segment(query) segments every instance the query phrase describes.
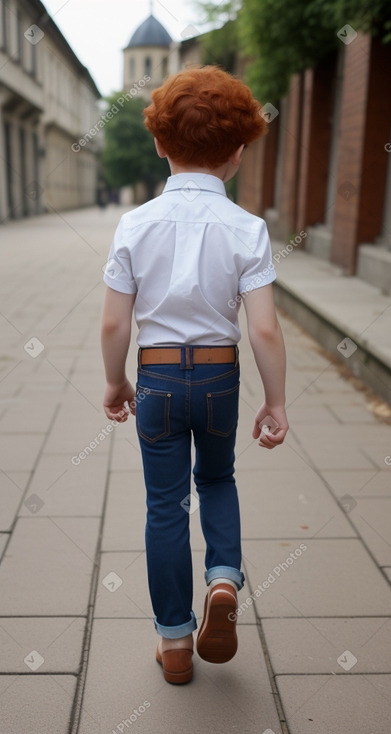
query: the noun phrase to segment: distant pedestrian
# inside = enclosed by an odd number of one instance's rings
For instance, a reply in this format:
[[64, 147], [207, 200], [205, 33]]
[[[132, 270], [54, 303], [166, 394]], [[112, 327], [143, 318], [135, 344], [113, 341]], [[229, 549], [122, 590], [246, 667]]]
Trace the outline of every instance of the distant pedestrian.
[[[197, 653], [208, 662], [223, 663], [234, 657], [237, 647], [236, 623], [237, 593], [243, 586], [238, 495], [234, 477], [234, 454], [239, 400], [238, 311], [242, 299], [246, 312], [249, 338], [264, 388], [264, 402], [256, 412], [252, 437], [269, 450], [282, 443], [288, 430], [285, 408], [285, 348], [274, 305], [272, 285], [275, 275], [266, 223], [228, 200], [224, 185], [239, 169], [243, 148], [265, 133], [266, 124], [246, 84], [215, 67], [191, 68], [167, 79], [152, 95], [153, 102], [144, 110], [146, 125], [154, 136], [158, 156], [167, 158], [172, 172], [161, 195], [122, 216], [115, 233], [104, 278], [107, 288], [102, 324], [102, 347], [107, 379], [104, 408], [108, 418], [126, 421], [130, 412], [135, 416], [142, 456], [147, 496], [146, 546], [149, 587], [159, 641], [156, 656], [167, 682], [184, 683], [192, 680], [193, 631], [198, 627], [192, 607], [192, 565], [189, 538], [190, 482], [192, 467], [198, 495], [201, 524], [206, 543], [205, 578], [208, 587], [202, 624], [197, 639]], [[126, 377], [125, 366], [130, 340], [133, 307], [138, 328], [138, 380], [135, 390]], [[195, 445], [195, 466], [191, 460], [192, 437]]]

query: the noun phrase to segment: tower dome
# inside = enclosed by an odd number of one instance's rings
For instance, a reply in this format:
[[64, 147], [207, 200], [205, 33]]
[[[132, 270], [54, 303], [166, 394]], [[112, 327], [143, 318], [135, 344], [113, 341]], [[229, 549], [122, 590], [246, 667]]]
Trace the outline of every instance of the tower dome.
[[169, 46], [172, 40], [169, 34], [162, 24], [151, 14], [136, 30], [133, 34], [126, 48], [159, 46]]
[[152, 90], [161, 85], [168, 74], [168, 62], [172, 40], [169, 34], [162, 24], [155, 18], [152, 13], [134, 32], [127, 46], [123, 49], [124, 65], [123, 85], [125, 90], [135, 85], [139, 93], [146, 99], [150, 98]]

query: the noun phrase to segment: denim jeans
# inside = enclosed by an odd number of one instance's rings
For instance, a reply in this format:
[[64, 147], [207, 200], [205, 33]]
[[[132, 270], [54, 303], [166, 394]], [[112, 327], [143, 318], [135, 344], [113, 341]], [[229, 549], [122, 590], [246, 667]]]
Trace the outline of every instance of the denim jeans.
[[191, 453], [192, 435], [195, 449], [194, 480], [198, 494], [201, 525], [206, 544], [205, 567], [205, 578], [207, 585], [216, 577], [230, 578], [241, 589], [245, 578], [241, 570], [241, 551], [239, 506], [234, 474], [234, 452], [238, 414], [239, 382], [239, 363], [186, 365], [182, 347], [182, 365], [138, 365], [136, 424], [142, 455], [147, 497], [146, 548], [149, 587], [157, 632], [164, 637], [178, 638], [189, 634], [198, 627], [192, 607], [193, 587], [192, 564], [189, 529], [189, 499], [192, 464]]

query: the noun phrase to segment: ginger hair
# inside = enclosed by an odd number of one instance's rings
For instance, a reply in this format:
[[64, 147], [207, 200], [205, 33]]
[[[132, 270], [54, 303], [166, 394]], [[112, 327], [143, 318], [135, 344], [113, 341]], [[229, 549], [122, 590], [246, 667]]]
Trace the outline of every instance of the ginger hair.
[[254, 99], [250, 90], [242, 81], [214, 65], [187, 69], [169, 77], [162, 86], [152, 92], [152, 103], [144, 109], [145, 123], [147, 128], [161, 144], [170, 158], [178, 164], [209, 168], [213, 169], [223, 165], [242, 144], [248, 144], [265, 134], [267, 126], [265, 119], [261, 116], [261, 104]]

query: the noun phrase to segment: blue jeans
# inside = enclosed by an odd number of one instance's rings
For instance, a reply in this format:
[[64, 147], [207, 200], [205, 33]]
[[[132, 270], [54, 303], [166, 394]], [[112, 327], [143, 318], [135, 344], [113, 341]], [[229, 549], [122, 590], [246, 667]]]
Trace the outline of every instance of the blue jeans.
[[241, 570], [241, 549], [239, 504], [234, 475], [234, 452], [238, 414], [239, 382], [239, 363], [197, 364], [186, 367], [182, 347], [182, 365], [138, 365], [136, 424], [142, 455], [147, 497], [146, 550], [149, 587], [157, 632], [164, 637], [179, 638], [189, 634], [198, 627], [192, 607], [193, 587], [192, 564], [189, 529], [189, 500], [192, 463], [191, 458], [191, 442], [193, 434], [195, 449], [194, 479], [198, 494], [201, 525], [206, 543], [205, 578], [207, 585], [216, 577], [230, 578], [241, 589], [245, 578]]

